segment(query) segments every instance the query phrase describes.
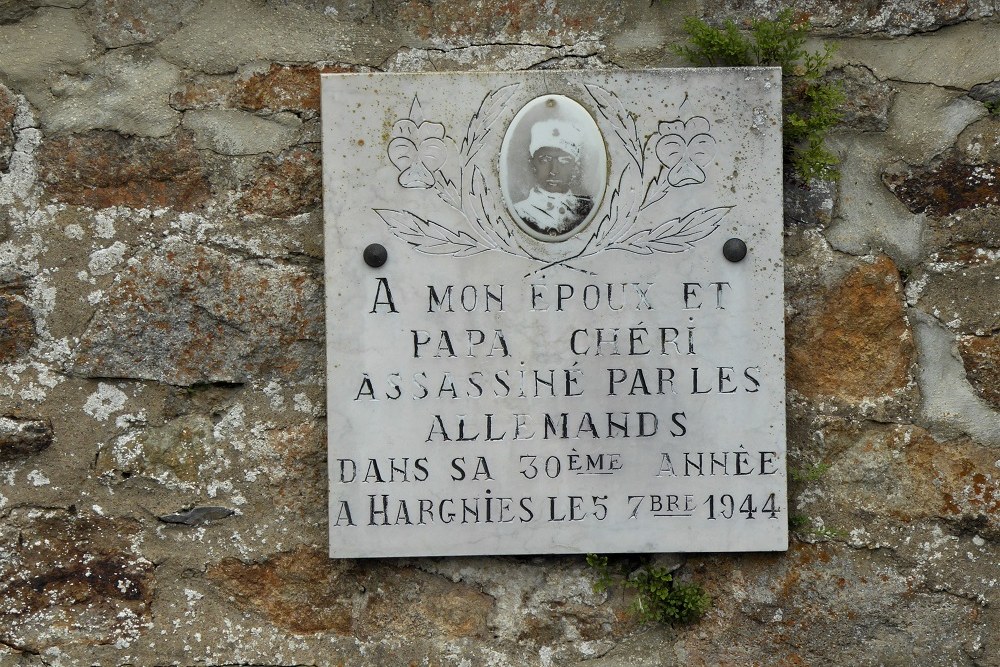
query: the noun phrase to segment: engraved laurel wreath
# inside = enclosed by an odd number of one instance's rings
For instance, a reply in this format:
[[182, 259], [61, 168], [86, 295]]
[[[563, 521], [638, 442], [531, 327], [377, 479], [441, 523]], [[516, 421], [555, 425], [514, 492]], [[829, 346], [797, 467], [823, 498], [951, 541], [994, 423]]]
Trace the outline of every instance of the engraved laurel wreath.
[[716, 144], [709, 121], [701, 116], [659, 122], [656, 131], [642, 142], [635, 119], [614, 93], [594, 84], [582, 84], [610, 132], [629, 156], [610, 195], [606, 197], [598, 224], [588, 226], [589, 238], [581, 251], [554, 261], [533, 251], [516, 229], [502, 201], [499, 205], [476, 159], [495, 123], [503, 115], [520, 84], [515, 83], [487, 93], [470, 121], [460, 146], [448, 135], [444, 124], [427, 120], [415, 95], [408, 116], [395, 122], [387, 148], [389, 160], [399, 170], [398, 183], [402, 188], [433, 190], [441, 200], [461, 213], [469, 226], [469, 231], [453, 229], [407, 210], [374, 209], [394, 235], [424, 254], [470, 257], [484, 252], [501, 252], [546, 264], [537, 270], [558, 266], [573, 268], [567, 262], [614, 250], [643, 255], [684, 252], [712, 233], [734, 206], [699, 208], [665, 221], [656, 219], [663, 207], [655, 206], [672, 189], [705, 182]]

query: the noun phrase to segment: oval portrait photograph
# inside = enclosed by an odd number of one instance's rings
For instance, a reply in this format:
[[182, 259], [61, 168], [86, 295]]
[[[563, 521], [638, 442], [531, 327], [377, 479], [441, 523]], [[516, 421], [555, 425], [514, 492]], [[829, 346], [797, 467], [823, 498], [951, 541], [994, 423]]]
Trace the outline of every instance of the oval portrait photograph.
[[602, 135], [594, 119], [581, 104], [564, 95], [544, 95], [529, 101], [513, 118], [502, 143], [499, 159], [499, 179], [505, 202], [516, 224], [529, 235], [544, 241], [562, 241], [582, 231], [595, 216], [605, 192], [607, 180], [607, 149]]

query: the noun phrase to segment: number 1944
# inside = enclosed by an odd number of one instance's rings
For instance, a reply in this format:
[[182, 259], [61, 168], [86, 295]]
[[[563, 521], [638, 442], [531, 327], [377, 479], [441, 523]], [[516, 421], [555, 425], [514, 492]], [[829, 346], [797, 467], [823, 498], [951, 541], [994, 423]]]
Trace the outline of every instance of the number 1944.
[[744, 519], [756, 519], [758, 514], [775, 520], [780, 509], [775, 506], [775, 494], [771, 493], [767, 496], [762, 505], [758, 506], [752, 494], [748, 494], [737, 507], [737, 498], [730, 494], [709, 495], [703, 504], [708, 507], [708, 520], [739, 518], [741, 514]]

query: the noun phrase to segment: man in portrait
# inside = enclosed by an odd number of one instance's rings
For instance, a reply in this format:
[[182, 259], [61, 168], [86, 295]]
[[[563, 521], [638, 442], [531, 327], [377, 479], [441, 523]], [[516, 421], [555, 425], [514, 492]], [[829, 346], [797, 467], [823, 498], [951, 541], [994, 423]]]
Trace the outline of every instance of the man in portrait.
[[531, 127], [529, 151], [533, 184], [526, 198], [514, 204], [514, 210], [526, 225], [545, 235], [560, 236], [572, 230], [586, 218], [594, 206], [593, 197], [574, 192], [575, 188], [579, 190], [581, 150], [583, 146], [583, 133], [571, 123], [560, 119], [548, 119], [537, 122]]

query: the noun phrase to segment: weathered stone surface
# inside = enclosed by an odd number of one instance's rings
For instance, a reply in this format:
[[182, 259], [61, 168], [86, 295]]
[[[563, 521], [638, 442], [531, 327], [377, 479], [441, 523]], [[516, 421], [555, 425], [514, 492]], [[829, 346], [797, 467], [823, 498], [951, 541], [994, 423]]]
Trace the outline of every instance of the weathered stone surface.
[[969, 90], [969, 96], [981, 102], [995, 102], [1000, 101], [1000, 80], [976, 85]]
[[260, 72], [254, 72], [245, 77], [237, 80], [235, 95], [238, 105], [250, 111], [289, 111], [318, 113], [320, 106], [320, 73], [333, 71], [349, 72], [352, 68], [322, 68], [314, 66], [295, 66], [271, 64], [267, 70]]
[[161, 0], [152, 4], [141, 0], [96, 0], [94, 8], [97, 28], [97, 37], [105, 46], [114, 48], [138, 44], [151, 43], [159, 40], [176, 30], [182, 24], [186, 17], [198, 4], [197, 0]]
[[[838, 542], [813, 545], [797, 543], [785, 555], [721, 556], [690, 559], [688, 565], [713, 596], [715, 606], [706, 619], [690, 630], [670, 633], [665, 645], [658, 646], [658, 659], [636, 664], [685, 667], [691, 665], [856, 665], [860, 667], [963, 664], [971, 652], [979, 653], [991, 631], [989, 611], [975, 601], [937, 592], [915, 572], [912, 564], [894, 561], [888, 550], [873, 550], [859, 557], [858, 551]], [[933, 552], [921, 556], [926, 559], [940, 553], [930, 534], [923, 541]], [[975, 557], [987, 560], [992, 553], [975, 547], [967, 538], [964, 543], [979, 553]], [[605, 665], [632, 664], [623, 655]], [[747, 619], [735, 624], [734, 618]]]
[[1000, 260], [989, 257], [986, 261], [970, 266], [958, 266], [940, 273], [930, 272], [925, 279], [926, 283], [918, 302], [919, 307], [932, 314], [951, 329], [964, 334], [986, 335], [1000, 330], [1000, 310], [997, 306], [997, 292], [1000, 273]]
[[19, 460], [40, 452], [52, 445], [53, 432], [51, 422], [43, 419], [30, 419], [6, 416], [0, 416], [0, 463]]
[[466, 585], [452, 583], [441, 577], [407, 568], [395, 569], [388, 579], [374, 566], [346, 561], [331, 561], [323, 551], [305, 547], [279, 554], [259, 563], [245, 563], [231, 557], [209, 567], [206, 576], [234, 599], [239, 607], [265, 616], [270, 622], [301, 635], [323, 632], [369, 639], [389, 632], [402, 636], [421, 636], [431, 632], [452, 638], [485, 636], [487, 619], [493, 604], [490, 597]]
[[876, 135], [844, 132], [831, 135], [828, 140], [831, 149], [841, 157], [839, 189], [832, 224], [824, 231], [825, 238], [833, 248], [853, 255], [888, 254], [899, 267], [912, 267], [923, 258], [923, 247], [919, 241], [924, 219], [913, 214], [878, 180], [886, 164], [896, 159], [898, 154], [889, 139], [883, 135]]
[[51, 6], [60, 7], [79, 7], [86, 3], [87, 0], [0, 0], [0, 24], [13, 23], [18, 21], [31, 14], [41, 7]]
[[36, 339], [35, 324], [30, 310], [14, 292], [9, 290], [0, 290], [0, 363], [8, 363], [23, 357], [30, 349]]
[[992, 114], [974, 123], [970, 124], [959, 136], [956, 142], [956, 148], [963, 161], [971, 164], [994, 163], [1000, 163], [1000, 116]]
[[217, 521], [231, 516], [235, 514], [235, 510], [226, 507], [210, 506], [202, 506], [179, 511], [171, 514], [158, 516], [158, 519], [166, 523], [193, 526], [213, 521]]
[[264, 153], [276, 153], [296, 143], [300, 136], [299, 128], [259, 117], [252, 114], [236, 110], [193, 110], [184, 114], [183, 126], [195, 135], [196, 145], [200, 148], [206, 148], [223, 155], [254, 155]]
[[[941, 87], [894, 82], [894, 87], [898, 90], [889, 113], [888, 150], [894, 161], [901, 161], [914, 165], [922, 165], [951, 149], [962, 132], [969, 126], [986, 115], [984, 107], [959, 91]], [[880, 170], [886, 166], [882, 163]]]
[[277, 6], [243, 2], [239, 0], [205, 0], [198, 9], [188, 16], [182, 28], [159, 43], [157, 48], [168, 61], [209, 74], [232, 72], [248, 62], [307, 62], [330, 61], [378, 65], [399, 46], [393, 32], [378, 24], [361, 25], [329, 15], [318, 16], [313, 12], [283, 5]]
[[285, 379], [303, 378], [321, 371], [323, 328], [322, 288], [317, 278], [299, 267], [243, 260], [214, 250], [171, 238], [162, 247], [143, 250], [128, 262], [109, 294], [108, 303], [95, 316], [74, 353], [73, 372], [94, 376], [150, 379], [184, 386], [198, 382], [243, 382], [252, 377], [279, 375]]
[[[62, 71], [63, 67], [81, 62], [91, 54], [95, 44], [93, 39], [82, 23], [81, 18], [77, 13], [51, 8], [42, 8], [24, 20], [8, 25], [0, 24], [0, 72], [6, 75], [10, 81], [27, 83], [27, 89], [38, 90], [38, 83], [44, 80], [54, 72]], [[23, 0], [15, 0], [15, 4], [20, 4]]]
[[833, 71], [826, 76], [827, 80], [841, 85], [845, 95], [845, 101], [840, 107], [843, 113], [842, 124], [855, 129], [868, 132], [885, 131], [889, 126], [889, 110], [892, 105], [896, 90], [887, 83], [879, 81], [866, 67], [847, 66]]
[[1000, 207], [988, 206], [982, 208], [963, 210], [955, 214], [941, 218], [929, 218], [923, 241], [930, 254], [930, 258], [936, 262], [957, 262], [967, 265], [989, 262], [993, 251], [1000, 250]]
[[742, 20], [752, 16], [773, 18], [782, 10], [792, 8], [798, 15], [808, 17], [814, 28], [839, 34], [863, 34], [882, 33], [892, 35], [904, 35], [933, 30], [950, 24], [992, 16], [996, 10], [992, 0], [836, 0], [708, 0], [705, 4], [705, 15], [714, 19], [731, 18]]
[[16, 96], [7, 88], [0, 83], [0, 171], [5, 171], [9, 164], [9, 160], [14, 148], [14, 121], [17, 104]]
[[111, 130], [134, 136], [162, 137], [172, 133], [180, 121], [180, 114], [168, 105], [168, 94], [176, 88], [180, 75], [179, 69], [163, 60], [144, 53], [125, 50], [112, 50], [102, 57], [82, 65], [76, 73], [63, 75], [50, 87], [55, 99], [41, 107], [42, 126], [51, 133], [84, 132], [97, 129]]
[[982, 82], [1000, 79], [1000, 60], [994, 57], [993, 47], [1000, 38], [1000, 25], [993, 22], [967, 22], [962, 24], [943, 28], [927, 35], [917, 35], [901, 40], [846, 39], [838, 41], [838, 48], [834, 55], [833, 65], [852, 64], [867, 66], [879, 80], [932, 84], [966, 90]]
[[808, 186], [786, 180], [784, 187], [783, 209], [785, 221], [805, 224], [824, 225], [830, 224], [837, 192], [837, 183], [832, 181], [813, 181]]
[[127, 479], [136, 476], [148, 477], [166, 485], [195, 485], [203, 474], [218, 472], [218, 449], [214, 435], [212, 421], [201, 415], [185, 415], [158, 427], [153, 427], [118, 439], [112, 447], [99, 453], [95, 468], [97, 473], [103, 476], [114, 473]]
[[1000, 180], [1000, 163], [968, 164], [961, 161], [952, 153], [928, 167], [915, 167], [904, 165], [895, 165], [882, 174], [883, 182], [913, 213], [926, 213], [931, 216], [945, 216], [964, 209], [1000, 204], [1000, 190], [996, 185]]
[[245, 214], [258, 214], [277, 217], [285, 217], [301, 213], [316, 207], [321, 203], [322, 191], [322, 166], [319, 156], [309, 149], [296, 148], [285, 152], [272, 159], [266, 159], [259, 170], [253, 183], [244, 195], [240, 203], [240, 210]]
[[978, 337], [974, 336], [966, 336], [959, 339], [959, 349], [966, 371], [967, 377], [978, 395], [998, 409], [1000, 409], [1000, 335]]
[[114, 643], [124, 648], [134, 641], [150, 621], [150, 606], [154, 591], [153, 564], [136, 552], [133, 541], [140, 528], [137, 522], [91, 515], [82, 516], [60, 511], [36, 510], [15, 510], [2, 529], [5, 552], [0, 564], [0, 641], [18, 650], [40, 652], [50, 647], [79, 642], [98, 644]]
[[914, 349], [913, 341], [903, 306], [901, 285], [896, 267], [888, 257], [882, 256], [870, 264], [863, 264], [848, 274], [843, 281], [825, 294], [817, 311], [794, 319], [788, 324], [787, 337], [788, 358], [787, 375], [789, 386], [808, 397], [836, 397], [850, 402], [888, 396], [906, 388], [910, 384]]
[[102, 208], [113, 206], [147, 207], [151, 208], [168, 207], [181, 211], [191, 211], [211, 196], [198, 154], [191, 139], [183, 134], [169, 139], [129, 138], [110, 132], [94, 132], [89, 134], [55, 138], [43, 143], [38, 156], [40, 175], [51, 197], [70, 204]]
[[829, 471], [824, 475], [825, 501], [836, 506], [839, 517], [830, 520], [848, 530], [866, 522], [875, 539], [890, 524], [897, 521], [909, 522], [940, 517], [957, 522], [967, 518], [983, 517], [982, 534], [1000, 534], [1000, 477], [997, 473], [995, 450], [964, 439], [940, 441], [918, 427], [897, 426], [884, 429], [827, 429], [824, 436], [828, 451], [840, 452], [831, 458]]
[[220, 76], [202, 76], [186, 81], [184, 86], [170, 94], [170, 104], [173, 108], [183, 111], [195, 109], [223, 108], [230, 105], [235, 87], [233, 80], [230, 76], [218, 75]]
[[470, 3], [459, 0], [450, 0], [429, 4], [416, 0], [407, 0], [396, 7], [396, 17], [400, 24], [415, 37], [435, 46], [466, 46], [489, 43], [524, 43], [553, 46], [598, 38], [613, 30], [623, 19], [617, 3], [606, 0], [583, 4], [567, 3], [550, 8], [536, 2], [516, 1], [504, 4], [482, 2]]
[[914, 307], [910, 312], [919, 354], [919, 381], [921, 392], [921, 424], [927, 428], [941, 441], [969, 437], [980, 443], [1000, 447], [1000, 411], [996, 411], [977, 394], [969, 382], [967, 372], [959, 355], [955, 353], [955, 329], [961, 322], [949, 322], [947, 327], [941, 323], [942, 313], [936, 313], [936, 318]]

